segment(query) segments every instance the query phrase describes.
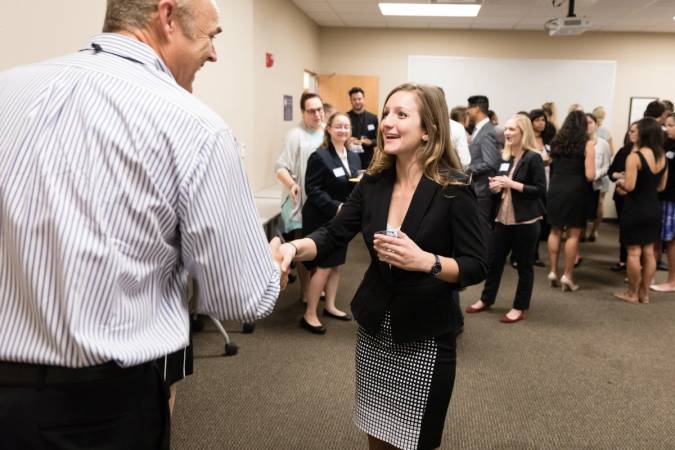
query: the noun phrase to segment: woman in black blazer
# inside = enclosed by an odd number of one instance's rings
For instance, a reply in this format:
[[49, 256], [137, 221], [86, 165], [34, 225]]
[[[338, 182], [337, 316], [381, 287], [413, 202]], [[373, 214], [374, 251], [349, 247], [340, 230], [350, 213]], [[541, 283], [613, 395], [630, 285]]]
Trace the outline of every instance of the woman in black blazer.
[[[336, 214], [351, 192], [355, 184], [349, 179], [356, 177], [361, 167], [360, 156], [347, 150], [346, 143], [351, 135], [350, 119], [346, 114], [335, 113], [329, 117], [326, 125], [324, 142], [322, 146], [309, 156], [305, 178], [305, 190], [308, 198], [302, 209], [303, 225], [303, 235], [307, 235], [329, 222]], [[300, 321], [301, 327], [316, 334], [323, 334], [327, 331], [318, 318], [317, 313], [318, 303], [323, 290], [326, 296], [324, 311], [324, 316], [347, 321], [352, 320], [351, 316], [337, 309], [335, 301], [339, 280], [338, 267], [345, 263], [347, 247], [343, 246], [336, 249], [330, 254], [319, 260], [304, 263], [308, 270], [314, 270], [307, 288], [306, 296], [307, 302], [305, 314]]]
[[304, 260], [320, 259], [348, 243], [360, 230], [371, 256], [370, 264], [352, 302], [352, 311], [359, 325], [356, 349], [356, 397], [353, 420], [369, 436], [369, 448], [432, 449], [440, 445], [444, 421], [454, 382], [455, 364], [455, 332], [461, 319], [458, 298], [458, 289], [481, 282], [486, 272], [485, 252], [475, 194], [462, 173], [459, 159], [450, 142], [447, 107], [442, 91], [436, 87], [405, 84], [394, 89], [386, 99], [378, 134], [378, 141], [373, 160], [366, 174], [332, 221], [306, 238], [283, 244], [275, 250], [275, 257], [285, 272], [293, 259]]
[[505, 128], [505, 136], [506, 144], [502, 154], [502, 163], [495, 177], [490, 178], [489, 185], [491, 192], [499, 194], [500, 202], [488, 262], [488, 274], [480, 300], [465, 309], [467, 313], [477, 313], [488, 310], [494, 304], [498, 291], [507, 255], [512, 250], [517, 262], [518, 283], [512, 309], [499, 320], [504, 323], [514, 323], [525, 318], [524, 311], [529, 309], [533, 285], [533, 275], [534, 250], [538, 244], [540, 229], [540, 222], [545, 213], [544, 200], [546, 193], [546, 179], [543, 159], [535, 149], [534, 134], [529, 117], [519, 114], [507, 122]]

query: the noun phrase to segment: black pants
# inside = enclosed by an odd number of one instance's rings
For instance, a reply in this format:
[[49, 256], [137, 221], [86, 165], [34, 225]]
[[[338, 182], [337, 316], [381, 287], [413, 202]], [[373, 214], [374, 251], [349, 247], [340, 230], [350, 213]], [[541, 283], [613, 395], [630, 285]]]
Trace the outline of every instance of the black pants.
[[481, 296], [481, 300], [488, 305], [494, 304], [498, 291], [508, 252], [512, 251], [517, 262], [518, 280], [513, 308], [521, 310], [528, 310], [532, 293], [534, 276], [533, 271], [533, 264], [534, 250], [537, 245], [540, 231], [540, 222], [530, 224], [506, 226], [500, 223], [496, 223], [493, 233], [493, 242], [489, 249], [487, 278]]
[[0, 384], [0, 448], [7, 450], [77, 449], [142, 450], [169, 449], [169, 417], [166, 391], [156, 367], [150, 363], [110, 379], [81, 382], [40, 382], [36, 385], [24, 385], [5, 381]]
[[477, 199], [479, 216], [483, 230], [484, 241], [490, 245], [492, 238], [493, 231], [495, 223], [495, 215], [493, 197], [491, 196], [486, 196], [484, 197], [478, 197]]

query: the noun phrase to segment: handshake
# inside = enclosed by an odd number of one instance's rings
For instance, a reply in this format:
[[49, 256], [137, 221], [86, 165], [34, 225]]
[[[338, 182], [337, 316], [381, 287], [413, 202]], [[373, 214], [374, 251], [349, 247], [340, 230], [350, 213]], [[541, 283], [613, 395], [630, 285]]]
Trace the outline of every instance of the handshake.
[[291, 263], [296, 256], [297, 252], [297, 248], [295, 245], [288, 243], [283, 243], [279, 237], [274, 237], [269, 243], [272, 257], [280, 271], [280, 286], [281, 290], [285, 289], [288, 283], [288, 279]]

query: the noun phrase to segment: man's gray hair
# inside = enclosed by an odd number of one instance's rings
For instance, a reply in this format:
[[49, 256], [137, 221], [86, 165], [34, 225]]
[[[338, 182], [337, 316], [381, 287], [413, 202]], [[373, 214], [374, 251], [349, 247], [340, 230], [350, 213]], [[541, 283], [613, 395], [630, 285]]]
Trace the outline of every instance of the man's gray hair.
[[[150, 20], [150, 16], [157, 10], [159, 0], [107, 0], [107, 6], [105, 19], [103, 28], [103, 32], [110, 32], [131, 31], [145, 28]], [[178, 21], [186, 36], [193, 37], [194, 12], [194, 1], [190, 0], [176, 0], [177, 8], [176, 14]]]

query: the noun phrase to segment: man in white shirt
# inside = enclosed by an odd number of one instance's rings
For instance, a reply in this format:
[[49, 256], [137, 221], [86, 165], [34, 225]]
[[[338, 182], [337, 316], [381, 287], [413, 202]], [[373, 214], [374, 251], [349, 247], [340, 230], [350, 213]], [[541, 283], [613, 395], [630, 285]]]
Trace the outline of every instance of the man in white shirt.
[[463, 167], [468, 167], [471, 162], [471, 156], [468, 145], [467, 134], [463, 125], [454, 120], [450, 119], [450, 126], [451, 138], [453, 146], [457, 152]]
[[169, 449], [169, 420], [166, 388], [153, 361], [188, 345], [189, 323], [186, 295], [188, 273], [198, 285], [196, 312], [247, 323], [271, 314], [280, 289], [280, 271], [270, 252], [239, 156], [239, 147], [229, 127], [213, 112], [191, 94], [195, 73], [208, 61], [217, 61], [213, 38], [220, 32], [218, 8], [213, 0], [108, 0], [104, 30], [79, 51], [70, 55], [0, 73], [0, 225], [0, 446], [4, 449], [84, 448], [91, 449]]

